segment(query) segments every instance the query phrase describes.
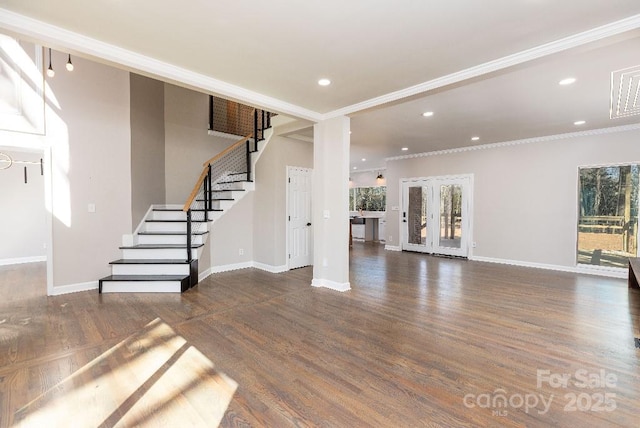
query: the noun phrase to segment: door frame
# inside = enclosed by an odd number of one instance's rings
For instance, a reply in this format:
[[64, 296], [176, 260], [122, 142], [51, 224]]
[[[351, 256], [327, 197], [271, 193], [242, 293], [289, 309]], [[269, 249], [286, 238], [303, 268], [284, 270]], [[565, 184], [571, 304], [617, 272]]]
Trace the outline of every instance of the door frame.
[[[287, 165], [286, 167], [285, 190], [285, 214], [284, 218], [285, 224], [285, 247], [286, 271], [291, 270], [289, 254], [290, 254], [290, 223], [288, 219], [290, 214], [289, 197], [289, 188], [291, 172], [293, 170], [304, 170], [309, 172], [311, 180], [311, 184], [313, 185], [313, 169], [311, 168], [293, 166]], [[311, 227], [311, 237], [309, 241], [311, 258], [311, 262], [309, 266], [313, 266], [313, 253], [314, 231], [314, 224]], [[311, 199], [311, 209], [310, 213], [313, 214], [313, 199]]]
[[[474, 228], [474, 214], [473, 210], [474, 204], [474, 173], [462, 174], [435, 176], [431, 176], [400, 178], [399, 183], [400, 207], [402, 212], [404, 212], [405, 206], [405, 200], [404, 189], [405, 183], [418, 182], [433, 182], [451, 180], [468, 180], [468, 185], [466, 201], [467, 201], [467, 211], [466, 224], [467, 238], [466, 236], [467, 252], [465, 258], [470, 259], [473, 257], [473, 250], [475, 247], [475, 242], [473, 238]], [[404, 245], [408, 239], [406, 227], [403, 226], [403, 217], [401, 213], [398, 217], [398, 222], [400, 242], [400, 249], [405, 252]], [[431, 252], [424, 252], [427, 254], [440, 254], [433, 252], [435, 248], [433, 244], [427, 247], [431, 248]], [[433, 211], [433, 207], [428, 207], [428, 213]]]

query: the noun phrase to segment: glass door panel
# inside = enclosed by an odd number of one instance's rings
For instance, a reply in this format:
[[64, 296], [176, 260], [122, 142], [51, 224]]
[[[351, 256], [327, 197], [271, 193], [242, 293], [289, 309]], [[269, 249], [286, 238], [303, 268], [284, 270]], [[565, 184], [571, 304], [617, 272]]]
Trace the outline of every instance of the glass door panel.
[[440, 209], [439, 246], [451, 248], [461, 248], [461, 243], [462, 205], [462, 187], [459, 185], [440, 185]]
[[427, 211], [426, 187], [409, 187], [409, 202], [407, 214], [408, 228], [408, 241], [410, 244], [421, 245], [426, 245], [427, 237], [426, 219]]

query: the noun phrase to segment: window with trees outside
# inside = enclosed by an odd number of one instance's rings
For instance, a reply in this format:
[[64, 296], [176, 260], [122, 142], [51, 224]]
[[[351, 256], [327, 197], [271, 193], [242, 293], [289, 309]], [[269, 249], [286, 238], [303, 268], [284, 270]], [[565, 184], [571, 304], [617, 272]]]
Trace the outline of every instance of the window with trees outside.
[[621, 165], [579, 169], [579, 205], [577, 259], [578, 264], [585, 264], [626, 268], [628, 264], [628, 257], [637, 257], [638, 209], [639, 165]]
[[386, 186], [378, 186], [376, 187], [359, 187], [351, 188], [349, 194], [349, 201], [350, 211], [357, 211], [361, 210], [366, 211], [386, 211]]

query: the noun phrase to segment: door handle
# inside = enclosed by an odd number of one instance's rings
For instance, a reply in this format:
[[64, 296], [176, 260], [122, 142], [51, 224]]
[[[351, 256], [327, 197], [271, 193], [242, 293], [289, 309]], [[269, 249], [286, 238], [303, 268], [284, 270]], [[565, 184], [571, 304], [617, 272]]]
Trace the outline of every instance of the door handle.
[[311, 226], [311, 223], [309, 222], [305, 225], [307, 226]]

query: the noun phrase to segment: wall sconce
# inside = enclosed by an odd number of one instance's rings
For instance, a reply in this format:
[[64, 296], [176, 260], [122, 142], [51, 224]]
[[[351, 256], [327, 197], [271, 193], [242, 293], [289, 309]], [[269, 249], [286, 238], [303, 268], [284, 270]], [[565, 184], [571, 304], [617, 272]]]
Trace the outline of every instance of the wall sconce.
[[51, 54], [52, 52], [50, 47], [49, 49], [49, 64], [48, 68], [46, 72], [47, 76], [51, 77], [51, 78], [55, 76], [55, 72], [52, 67], [51, 58]]
[[383, 175], [380, 172], [376, 178], [376, 183], [379, 185], [383, 185], [385, 184], [385, 180]]
[[66, 64], [66, 69], [71, 72], [72, 71], [74, 70], [74, 65], [72, 64], [70, 54], [68, 56], [68, 60]]

